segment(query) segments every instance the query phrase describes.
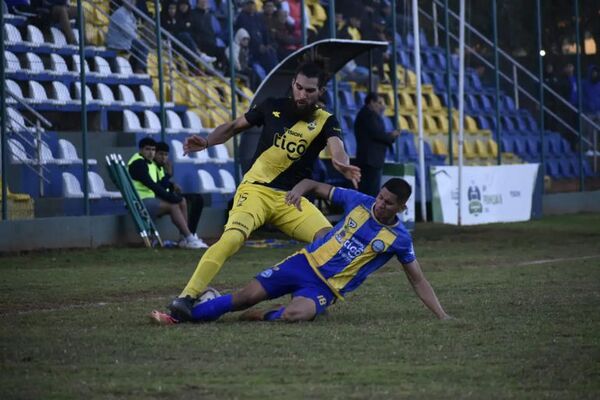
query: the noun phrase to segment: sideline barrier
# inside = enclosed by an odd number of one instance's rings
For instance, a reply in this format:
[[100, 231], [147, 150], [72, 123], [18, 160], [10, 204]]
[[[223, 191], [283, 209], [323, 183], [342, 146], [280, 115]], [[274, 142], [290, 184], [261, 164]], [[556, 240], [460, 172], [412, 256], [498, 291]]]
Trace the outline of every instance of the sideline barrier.
[[[537, 203], [541, 200], [541, 193], [539, 189], [539, 164], [523, 164], [519, 165], [481, 166], [463, 166], [463, 176], [462, 207], [461, 212], [463, 225], [471, 225], [500, 222], [507, 222], [526, 221], [536, 217], [539, 207]], [[432, 197], [433, 221], [451, 224], [457, 224], [458, 216], [458, 166], [431, 166], [430, 173]]]

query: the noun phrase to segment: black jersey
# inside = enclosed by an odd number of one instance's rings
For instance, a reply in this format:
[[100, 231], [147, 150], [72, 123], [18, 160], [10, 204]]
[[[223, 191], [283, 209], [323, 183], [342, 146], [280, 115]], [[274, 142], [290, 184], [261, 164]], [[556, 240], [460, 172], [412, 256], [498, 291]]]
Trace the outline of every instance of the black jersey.
[[263, 127], [260, 139], [252, 162], [252, 166], [244, 176], [243, 181], [263, 184], [269, 187], [285, 190], [290, 190], [302, 179], [311, 177], [313, 165], [319, 154], [326, 145], [329, 138], [335, 136], [341, 138], [341, 131], [337, 119], [331, 114], [321, 108], [317, 108], [308, 119], [302, 119], [295, 115], [293, 100], [289, 98], [269, 99], [254, 107], [245, 114], [245, 118], [250, 124]]

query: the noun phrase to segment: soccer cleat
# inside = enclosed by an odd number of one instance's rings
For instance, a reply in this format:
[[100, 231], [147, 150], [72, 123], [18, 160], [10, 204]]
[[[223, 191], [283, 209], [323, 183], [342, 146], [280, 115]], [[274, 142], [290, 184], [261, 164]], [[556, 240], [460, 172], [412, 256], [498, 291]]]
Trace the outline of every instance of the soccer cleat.
[[239, 317], [239, 321], [264, 321], [265, 315], [273, 311], [279, 310], [284, 304], [276, 304], [271, 307], [267, 309], [252, 308], [242, 313]]
[[161, 312], [157, 310], [153, 310], [149, 315], [149, 316], [152, 322], [156, 324], [165, 326], [168, 325], [173, 325], [179, 323], [179, 321], [173, 317], [165, 313]]
[[180, 321], [188, 321], [192, 320], [192, 310], [195, 299], [190, 296], [184, 297], [178, 297], [173, 300], [167, 307], [171, 312], [172, 316]]

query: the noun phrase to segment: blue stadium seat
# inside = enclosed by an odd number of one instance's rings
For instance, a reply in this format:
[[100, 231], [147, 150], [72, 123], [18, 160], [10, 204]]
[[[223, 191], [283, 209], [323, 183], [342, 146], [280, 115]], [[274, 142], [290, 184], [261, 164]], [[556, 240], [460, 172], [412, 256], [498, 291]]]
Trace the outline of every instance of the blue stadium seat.
[[562, 177], [560, 170], [559, 164], [558, 160], [554, 159], [548, 159], [550, 160], [546, 160], [545, 167], [545, 173], [554, 179], [561, 179]]
[[493, 105], [492, 101], [487, 95], [482, 93], [478, 96], [480, 99], [481, 109], [486, 113], [490, 113], [495, 112], [495, 109]]
[[353, 111], [357, 110], [357, 105], [352, 94], [352, 90], [343, 90], [339, 89], [338, 92], [340, 103], [342, 109], [348, 111]]
[[343, 136], [343, 140], [345, 148], [349, 156], [352, 158], [356, 157], [357, 144], [356, 143], [356, 138], [354, 134], [348, 131], [346, 131]]
[[480, 114], [482, 110], [481, 109], [476, 97], [472, 94], [466, 94], [465, 99], [465, 109], [467, 113], [475, 115]]
[[501, 152], [515, 153], [514, 144], [514, 140], [510, 137], [503, 136], [501, 139]]
[[539, 160], [541, 156], [540, 147], [540, 142], [539, 138], [536, 138], [530, 137], [526, 139], [525, 139], [527, 151], [530, 156], [534, 159], [538, 159]]
[[559, 161], [559, 166], [563, 176], [570, 179], [575, 178], [579, 176], [579, 164], [577, 158], [560, 158]]

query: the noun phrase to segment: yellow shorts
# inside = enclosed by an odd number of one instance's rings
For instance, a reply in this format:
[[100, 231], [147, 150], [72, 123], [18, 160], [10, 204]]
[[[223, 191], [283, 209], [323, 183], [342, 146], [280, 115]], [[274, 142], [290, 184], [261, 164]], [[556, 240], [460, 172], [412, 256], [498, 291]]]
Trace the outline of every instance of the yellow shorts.
[[308, 242], [312, 242], [316, 233], [322, 229], [333, 227], [320, 211], [306, 198], [302, 198], [301, 203], [302, 212], [298, 210], [295, 206], [286, 204], [285, 199], [286, 191], [274, 189], [262, 185], [249, 183], [242, 183], [238, 186], [233, 203], [233, 207], [229, 214], [228, 220], [225, 226], [225, 230], [236, 229], [242, 231], [247, 239], [254, 230], [267, 223], [271, 223], [287, 235], [297, 240]]

